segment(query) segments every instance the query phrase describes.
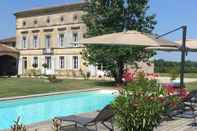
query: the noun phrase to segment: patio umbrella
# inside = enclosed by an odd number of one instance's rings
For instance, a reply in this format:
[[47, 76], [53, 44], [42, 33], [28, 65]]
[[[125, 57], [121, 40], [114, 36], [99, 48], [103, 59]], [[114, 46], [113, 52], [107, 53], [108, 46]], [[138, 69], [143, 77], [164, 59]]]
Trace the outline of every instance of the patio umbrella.
[[[146, 47], [147, 50], [153, 50], [166, 51], [170, 52], [170, 51], [172, 52], [177, 51], [182, 52], [181, 47], [182, 49], [183, 44], [182, 46], [182, 42], [180, 39], [179, 41], [175, 41], [178, 45], [179, 43], [179, 47]], [[186, 55], [187, 53], [188, 52], [197, 52], [197, 40], [186, 40], [185, 46], [186, 50]], [[182, 75], [181, 79], [183, 80], [184, 78]], [[184, 61], [182, 59], [181, 62], [183, 64], [182, 62]], [[182, 74], [185, 72], [181, 71]], [[185, 66], [184, 64], [183, 66]]]
[[81, 40], [80, 43], [86, 45], [90, 45], [94, 44], [99, 45], [127, 45], [136, 46], [153, 47], [176, 47], [180, 46], [176, 43], [162, 38], [161, 39], [157, 39], [157, 37], [153, 35], [143, 33], [133, 30], [129, 31], [116, 33], [108, 34], [107, 34], [99, 36], [89, 38]]
[[147, 47], [144, 49], [148, 50], [152, 50], [165, 51], [169, 52], [174, 51], [179, 51], [180, 50], [179, 47]]
[[[186, 43], [187, 51], [193, 52], [197, 52], [197, 40], [186, 40]], [[181, 46], [181, 42], [183, 41], [180, 40], [178, 41], [174, 41], [177, 43]]]
[[[177, 41], [174, 42], [180, 45], [177, 47], [146, 47], [147, 50], [153, 50], [166, 51], [170, 51], [168, 52], [172, 51], [170, 52], [176, 51], [180, 51], [181, 45], [182, 45], [182, 41], [181, 40]], [[186, 48], [187, 52], [197, 52], [197, 40], [186, 40]]]

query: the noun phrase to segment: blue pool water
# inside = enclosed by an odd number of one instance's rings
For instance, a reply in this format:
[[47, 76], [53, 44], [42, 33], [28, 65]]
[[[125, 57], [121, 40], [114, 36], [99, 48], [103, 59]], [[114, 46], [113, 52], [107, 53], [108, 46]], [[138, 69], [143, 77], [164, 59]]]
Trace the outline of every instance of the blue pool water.
[[113, 101], [115, 97], [115, 95], [113, 95], [111, 91], [104, 91], [98, 90], [100, 91], [81, 92], [68, 94], [65, 94], [49, 96], [36, 97], [21, 99], [5, 101], [0, 101], [0, 129], [10, 128], [10, 125], [12, 125], [14, 120], [16, 120], [18, 116], [19, 117], [21, 118], [21, 122], [24, 124], [30, 124], [34, 123], [53, 119], [56, 116], [64, 116], [68, 115], [81, 113], [86, 112], [90, 112], [95, 111], [102, 108]]

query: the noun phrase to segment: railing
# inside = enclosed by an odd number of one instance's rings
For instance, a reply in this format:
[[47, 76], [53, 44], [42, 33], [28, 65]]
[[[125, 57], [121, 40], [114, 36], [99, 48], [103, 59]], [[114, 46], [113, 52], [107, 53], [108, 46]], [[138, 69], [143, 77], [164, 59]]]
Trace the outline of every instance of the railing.
[[45, 48], [44, 50], [43, 48], [43, 54], [53, 54], [53, 49], [49, 48]]

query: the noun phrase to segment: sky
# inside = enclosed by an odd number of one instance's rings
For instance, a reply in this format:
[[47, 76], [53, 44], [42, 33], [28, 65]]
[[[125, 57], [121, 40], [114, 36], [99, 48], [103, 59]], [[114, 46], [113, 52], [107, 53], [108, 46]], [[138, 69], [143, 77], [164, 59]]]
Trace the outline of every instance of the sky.
[[[161, 34], [165, 33], [169, 31], [182, 25], [187, 25], [188, 27], [187, 39], [197, 39], [197, 12], [196, 14], [197, 8], [197, 0], [150, 0], [149, 4], [150, 8], [148, 12], [148, 13], [152, 14], [156, 14], [156, 16], [157, 24], [155, 28], [154, 33]], [[34, 8], [58, 5], [69, 3], [75, 3], [80, 1], [78, 0], [0, 0], [0, 39], [7, 38], [5, 37], [15, 36], [15, 17], [13, 14], [18, 11], [31, 9]], [[167, 52], [158, 52], [156, 58], [159, 59], [161, 58], [167, 60], [180, 60], [180, 55], [179, 53]], [[171, 40], [173, 41], [182, 39], [181, 38], [181, 32], [179, 31], [167, 36], [166, 38]], [[197, 61], [197, 53], [188, 53], [187, 59], [190, 60]]]

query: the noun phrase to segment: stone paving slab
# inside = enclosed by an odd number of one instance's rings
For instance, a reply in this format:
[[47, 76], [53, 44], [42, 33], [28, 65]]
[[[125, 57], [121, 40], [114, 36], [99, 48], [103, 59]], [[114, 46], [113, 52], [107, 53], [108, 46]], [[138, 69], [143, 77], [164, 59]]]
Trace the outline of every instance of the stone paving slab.
[[[176, 118], [174, 120], [168, 121], [163, 122], [155, 131], [197, 131], [197, 127], [193, 127], [190, 125], [193, 121], [192, 119]], [[52, 127], [52, 122], [50, 121], [46, 122], [44, 122], [32, 125], [28, 127], [28, 131], [36, 131], [34, 130], [41, 131], [54, 131]], [[94, 126], [90, 127], [89, 126], [89, 130], [80, 127], [76, 129], [71, 123], [65, 123], [63, 124], [67, 126], [61, 131], [95, 131], [96, 128]], [[81, 114], [81, 116], [95, 117], [94, 116], [98, 113], [84, 113], [86, 114]], [[99, 124], [98, 125], [98, 131], [108, 131], [103, 125]], [[115, 131], [119, 131], [121, 130], [116, 127], [115, 126]]]

